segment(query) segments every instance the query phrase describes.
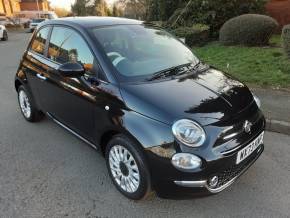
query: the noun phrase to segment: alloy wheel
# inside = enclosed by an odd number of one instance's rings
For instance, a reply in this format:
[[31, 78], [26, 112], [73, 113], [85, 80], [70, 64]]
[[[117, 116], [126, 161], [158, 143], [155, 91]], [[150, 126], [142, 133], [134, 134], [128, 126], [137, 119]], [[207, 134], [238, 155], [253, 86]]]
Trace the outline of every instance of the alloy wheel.
[[19, 93], [19, 102], [21, 110], [24, 116], [28, 119], [30, 118], [32, 112], [31, 107], [28, 96], [27, 95], [22, 89]]
[[139, 187], [140, 183], [140, 175], [139, 171], [138, 166], [132, 154], [124, 147], [120, 145], [116, 145], [111, 148], [111, 149], [109, 153], [109, 164], [112, 175], [116, 183], [120, 186], [122, 190], [129, 193], [133, 193], [137, 191]]

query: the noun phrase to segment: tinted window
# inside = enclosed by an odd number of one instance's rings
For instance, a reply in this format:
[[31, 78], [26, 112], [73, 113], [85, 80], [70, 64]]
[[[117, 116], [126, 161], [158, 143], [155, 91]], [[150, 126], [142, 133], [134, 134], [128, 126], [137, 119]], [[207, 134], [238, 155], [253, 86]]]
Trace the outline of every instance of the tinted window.
[[94, 64], [94, 58], [87, 44], [84, 40], [78, 33], [73, 30], [68, 28], [58, 27], [54, 27], [52, 33], [49, 45], [48, 57], [52, 60], [61, 64], [72, 62], [70, 63], [77, 62], [82, 64], [88, 73], [92, 73]]
[[43, 28], [39, 30], [34, 39], [32, 43], [31, 48], [33, 51], [43, 55], [45, 50], [45, 46], [47, 39], [49, 31], [50, 28], [48, 26], [47, 28]]
[[44, 19], [34, 19], [33, 18], [32, 23], [40, 23], [46, 20]]

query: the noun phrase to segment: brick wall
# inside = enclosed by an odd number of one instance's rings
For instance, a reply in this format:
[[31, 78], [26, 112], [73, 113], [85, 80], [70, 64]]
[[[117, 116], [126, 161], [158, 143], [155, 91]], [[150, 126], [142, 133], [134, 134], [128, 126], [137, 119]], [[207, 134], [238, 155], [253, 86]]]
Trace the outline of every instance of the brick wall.
[[[21, 3], [20, 1], [20, 7], [22, 11], [31, 10], [38, 10], [37, 5], [37, 3], [35, 2], [26, 2], [22, 1]], [[46, 11], [50, 10], [49, 9], [49, 5], [47, 1], [39, 1], [39, 10]]]
[[290, 0], [270, 0], [266, 5], [266, 9], [268, 14], [272, 17], [276, 19], [279, 22], [281, 29], [284, 25], [289, 24], [290, 24]]

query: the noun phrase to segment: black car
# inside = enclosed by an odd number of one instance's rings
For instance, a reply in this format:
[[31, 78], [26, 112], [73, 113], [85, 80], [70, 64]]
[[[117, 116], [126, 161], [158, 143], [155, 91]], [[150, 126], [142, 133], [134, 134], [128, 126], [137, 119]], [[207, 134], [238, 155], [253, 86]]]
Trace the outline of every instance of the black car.
[[260, 108], [260, 102], [245, 85], [222, 72], [201, 62], [181, 41], [162, 29], [149, 23], [128, 19], [88, 17], [84, 18], [67, 18], [47, 21], [40, 24], [24, 54], [15, 79], [15, 87], [18, 93], [19, 104], [25, 120], [32, 122], [38, 121], [45, 115], [102, 153], [105, 157], [109, 173], [117, 189], [127, 197], [135, 200], [144, 198], [153, 191], [164, 197], [173, 194], [212, 194], [220, 192], [230, 185], [258, 159], [264, 148], [263, 141], [265, 120]]

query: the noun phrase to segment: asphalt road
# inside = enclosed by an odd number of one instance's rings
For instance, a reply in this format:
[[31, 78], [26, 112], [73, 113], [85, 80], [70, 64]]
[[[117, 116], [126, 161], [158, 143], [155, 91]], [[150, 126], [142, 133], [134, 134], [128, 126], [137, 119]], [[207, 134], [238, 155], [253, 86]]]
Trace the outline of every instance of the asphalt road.
[[22, 53], [25, 48], [30, 34], [23, 34], [15, 33], [10, 35], [10, 40], [6, 42], [0, 42], [0, 217], [9, 218], [25, 217], [29, 218], [40, 217], [96, 217], [100, 218], [111, 217], [276, 217], [290, 217], [290, 137], [272, 133], [267, 133], [265, 138], [266, 148], [260, 159], [231, 187], [218, 195], [202, 198], [195, 198], [184, 200], [168, 200], [155, 197], [141, 202], [135, 202], [128, 200], [119, 194], [113, 186], [108, 176], [102, 156], [84, 143], [47, 119], [37, 124], [32, 124], [25, 121], [19, 111], [16, 96], [13, 85], [13, 78]]

